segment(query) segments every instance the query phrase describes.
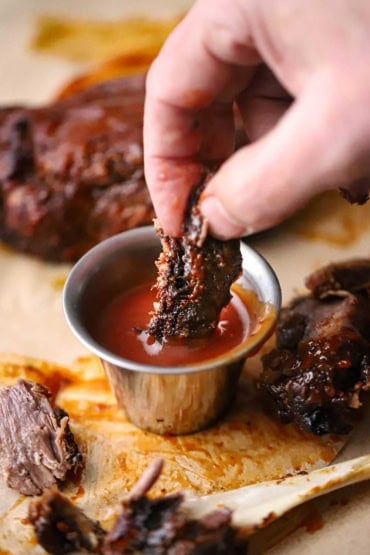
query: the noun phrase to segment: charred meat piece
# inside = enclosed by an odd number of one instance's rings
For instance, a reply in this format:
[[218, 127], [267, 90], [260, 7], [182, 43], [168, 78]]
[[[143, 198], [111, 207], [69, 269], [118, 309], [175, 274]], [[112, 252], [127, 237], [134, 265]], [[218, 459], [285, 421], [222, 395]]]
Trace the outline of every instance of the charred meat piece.
[[44, 494], [41, 498], [31, 502], [28, 513], [29, 521], [33, 525], [38, 542], [47, 552], [56, 555], [61, 555], [79, 552], [86, 553], [100, 553], [105, 533], [98, 522], [94, 521], [89, 518], [78, 508], [65, 497], [60, 494], [57, 490], [53, 489]]
[[178, 510], [182, 500], [182, 495], [172, 495], [160, 499], [150, 500], [145, 497], [135, 500], [123, 505], [123, 512], [112, 531], [108, 534], [103, 550], [104, 555], [128, 555], [134, 553], [146, 555], [229, 555], [246, 553], [246, 546], [241, 545], [236, 539], [236, 532], [231, 526], [231, 512], [225, 509], [221, 509], [202, 518], [197, 521], [189, 520]]
[[64, 480], [69, 469], [75, 471], [81, 466], [82, 458], [68, 424], [68, 415], [60, 409], [53, 410], [49, 402], [50, 392], [42, 385], [24, 380], [19, 380], [14, 386], [0, 388], [0, 461], [8, 486], [25, 495], [38, 495], [58, 482]]
[[149, 324], [148, 333], [160, 342], [173, 338], [198, 338], [210, 334], [216, 328], [221, 310], [231, 299], [230, 288], [232, 284], [241, 273], [241, 254], [238, 240], [220, 241], [207, 234], [207, 224], [201, 214], [198, 204], [199, 198], [204, 185], [200, 185], [191, 196], [185, 219], [182, 238], [167, 237], [158, 226], [157, 230], [162, 244], [162, 252], [157, 260], [158, 276], [156, 285], [157, 291], [157, 300], [154, 313]]
[[142, 127], [144, 92], [144, 75], [110, 81], [90, 88], [83, 92], [40, 108], [13, 107], [0, 110], [0, 238], [17, 249], [51, 260], [75, 260], [96, 243], [118, 232], [134, 227], [151, 223], [154, 214], [144, 178], [143, 164]]
[[149, 499], [146, 495], [161, 473], [163, 462], [158, 460], [148, 467], [131, 491], [127, 499], [122, 506], [122, 512], [111, 530], [107, 535], [98, 523], [88, 518], [66, 498], [62, 496], [55, 490], [46, 493], [38, 500], [31, 503], [29, 510], [29, 519], [35, 530], [38, 541], [47, 552], [56, 555], [77, 552], [88, 552], [109, 555], [128, 555], [132, 554], [157, 555], [241, 555], [246, 553], [246, 542], [237, 538], [236, 531], [231, 525], [231, 512], [225, 508], [215, 511], [197, 521], [188, 519], [181, 511], [182, 494], [174, 494], [156, 499]]
[[330, 265], [309, 276], [306, 282], [311, 291], [311, 295], [295, 299], [282, 312], [277, 328], [277, 348], [263, 357], [263, 368], [260, 387], [267, 392], [276, 405], [281, 420], [285, 422], [295, 422], [302, 428], [318, 435], [329, 433], [345, 434], [351, 430], [356, 409], [360, 408], [362, 392], [370, 389], [370, 307], [369, 260], [356, 260], [352, 262]]
[[104, 555], [127, 555], [131, 554], [156, 555], [234, 555], [246, 553], [246, 543], [237, 539], [235, 530], [231, 525], [231, 512], [227, 509], [220, 509], [196, 521], [187, 519], [180, 509], [183, 498], [182, 494], [178, 493], [155, 499], [150, 499], [145, 495], [158, 478], [162, 468], [162, 461], [156, 461], [145, 472], [142, 477], [133, 489], [127, 501], [122, 504], [122, 513], [118, 518], [111, 532], [106, 536], [103, 548]]
[[323, 268], [318, 270], [309, 276], [306, 280], [306, 286], [311, 290], [314, 297], [320, 298], [342, 292], [345, 296], [349, 291], [356, 292], [370, 290], [370, 259], [359, 259], [339, 264], [331, 264]]

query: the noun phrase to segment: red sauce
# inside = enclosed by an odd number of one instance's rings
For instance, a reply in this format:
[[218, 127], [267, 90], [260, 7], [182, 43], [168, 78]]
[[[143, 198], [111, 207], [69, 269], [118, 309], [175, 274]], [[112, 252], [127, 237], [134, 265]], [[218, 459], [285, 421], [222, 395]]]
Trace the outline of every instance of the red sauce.
[[249, 330], [249, 317], [245, 306], [241, 300], [235, 295], [230, 303], [222, 310], [219, 324], [212, 336], [202, 339], [166, 343], [162, 345], [147, 336], [145, 330], [148, 324], [155, 299], [155, 291], [151, 290], [151, 284], [145, 284], [132, 289], [115, 298], [106, 306], [93, 330], [93, 334], [100, 344], [115, 354], [139, 363], [161, 366], [182, 366], [214, 358], [227, 352], [239, 345], [247, 337]]

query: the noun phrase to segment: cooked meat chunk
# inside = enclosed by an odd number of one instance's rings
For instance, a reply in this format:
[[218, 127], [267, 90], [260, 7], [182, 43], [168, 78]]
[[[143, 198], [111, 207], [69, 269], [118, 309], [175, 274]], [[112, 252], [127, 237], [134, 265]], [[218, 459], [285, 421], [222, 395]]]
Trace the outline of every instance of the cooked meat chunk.
[[144, 178], [142, 143], [142, 126], [144, 91], [144, 76], [137, 76], [110, 81], [93, 87], [83, 92], [41, 108], [7, 108], [0, 110], [0, 238], [17, 249], [52, 260], [75, 260], [96, 243], [115, 233], [134, 227], [151, 223], [154, 214]]
[[38, 542], [45, 550], [45, 551], [54, 555], [62, 555], [70, 553], [99, 553], [105, 534], [99, 523], [90, 519], [78, 508], [65, 497], [60, 494], [56, 489], [52, 489], [44, 494], [41, 498], [31, 502], [28, 513], [29, 521], [33, 525]]
[[295, 299], [282, 311], [277, 328], [277, 348], [263, 357], [263, 368], [260, 387], [267, 392], [276, 405], [281, 420], [285, 422], [295, 422], [302, 428], [319, 435], [327, 433], [345, 434], [351, 430], [356, 409], [360, 408], [362, 392], [370, 389], [370, 305], [369, 260], [357, 260], [339, 264], [332, 264], [316, 272], [307, 278], [306, 282], [311, 291], [311, 295]]
[[122, 511], [112, 529], [107, 535], [98, 523], [88, 518], [66, 498], [60, 495], [55, 489], [45, 494], [38, 500], [31, 503], [29, 510], [29, 519], [35, 530], [38, 541], [47, 552], [56, 555], [77, 552], [101, 553], [105, 555], [128, 555], [132, 554], [155, 555], [237, 555], [246, 554], [246, 542], [237, 538], [236, 530], [231, 526], [231, 512], [225, 508], [215, 511], [197, 521], [187, 519], [185, 514], [181, 512], [182, 494], [174, 494], [156, 499], [149, 499], [146, 495], [161, 473], [163, 462], [158, 460], [148, 467], [131, 491], [127, 499], [122, 506]]
[[228, 555], [246, 553], [246, 548], [236, 542], [236, 531], [230, 526], [231, 518], [231, 512], [226, 509], [221, 509], [202, 518], [197, 521], [189, 520], [178, 510], [182, 500], [182, 495], [175, 495], [163, 497], [165, 498], [151, 500], [146, 497], [124, 504], [122, 513], [111, 532], [107, 536], [103, 550], [104, 555], [123, 555], [135, 553], [146, 555]]
[[232, 284], [241, 273], [241, 254], [238, 240], [220, 241], [207, 234], [207, 224], [201, 214], [198, 204], [200, 194], [203, 188], [203, 183], [191, 194], [183, 228], [183, 236], [179, 238], [166, 236], [161, 229], [157, 226], [162, 245], [162, 251], [157, 261], [158, 275], [156, 286], [157, 296], [154, 313], [149, 324], [148, 333], [161, 342], [174, 338], [198, 338], [208, 335], [216, 328], [221, 310], [231, 299], [230, 288]]
[[363, 290], [363, 291], [370, 290], [370, 259], [360, 259], [338, 264], [331, 264], [323, 268], [318, 270], [309, 276], [306, 280], [306, 285], [315, 297], [320, 298], [325, 296], [329, 296], [336, 292], [340, 293], [342, 291], [345, 296], [350, 291], [357, 292]]
[[68, 415], [60, 409], [53, 410], [49, 402], [50, 392], [42, 385], [24, 380], [20, 380], [13, 386], [0, 388], [0, 461], [8, 486], [17, 490], [24, 495], [39, 495], [47, 488], [66, 478], [66, 474], [70, 470], [76, 471], [81, 464], [82, 458], [68, 424]]
[[237, 539], [235, 529], [231, 527], [231, 512], [227, 509], [221, 509], [213, 512], [197, 521], [187, 519], [180, 509], [183, 498], [182, 493], [174, 494], [155, 499], [150, 499], [145, 495], [159, 477], [162, 466], [161, 461], [156, 461], [145, 473], [142, 478], [133, 489], [127, 501], [122, 504], [122, 512], [111, 531], [106, 537], [103, 549], [104, 555], [128, 555], [134, 553], [146, 555], [232, 555], [246, 553], [246, 544]]

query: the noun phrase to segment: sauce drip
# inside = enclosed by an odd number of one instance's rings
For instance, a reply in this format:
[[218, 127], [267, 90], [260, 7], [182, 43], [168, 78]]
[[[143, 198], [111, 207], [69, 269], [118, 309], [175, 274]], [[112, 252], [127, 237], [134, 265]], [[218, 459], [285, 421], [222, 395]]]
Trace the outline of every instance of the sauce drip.
[[248, 336], [250, 328], [250, 322], [248, 313], [244, 303], [235, 293], [230, 303], [222, 310], [219, 323], [214, 333], [206, 338], [172, 342], [161, 344], [147, 335], [146, 331], [156, 294], [151, 288], [151, 284], [145, 284], [132, 289], [113, 299], [103, 310], [99, 320], [92, 329], [92, 334], [101, 345], [115, 354], [139, 363], [161, 366], [182, 366], [218, 357], [238, 346]]

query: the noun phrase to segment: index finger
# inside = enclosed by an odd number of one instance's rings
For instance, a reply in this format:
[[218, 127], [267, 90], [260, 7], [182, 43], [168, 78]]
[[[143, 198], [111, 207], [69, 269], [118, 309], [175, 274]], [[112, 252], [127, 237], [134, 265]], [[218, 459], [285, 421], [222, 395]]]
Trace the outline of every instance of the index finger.
[[201, 166], [198, 156], [202, 143], [202, 133], [200, 113], [214, 102], [231, 103], [246, 86], [251, 75], [244, 67], [259, 63], [259, 55], [248, 44], [250, 40], [244, 16], [238, 1], [216, 0], [211, 4], [205, 1], [198, 2], [169, 37], [151, 68], [147, 78], [144, 126], [144, 145], [146, 178], [156, 212], [165, 233], [176, 236], [180, 234], [181, 222], [189, 192], [200, 178]]

